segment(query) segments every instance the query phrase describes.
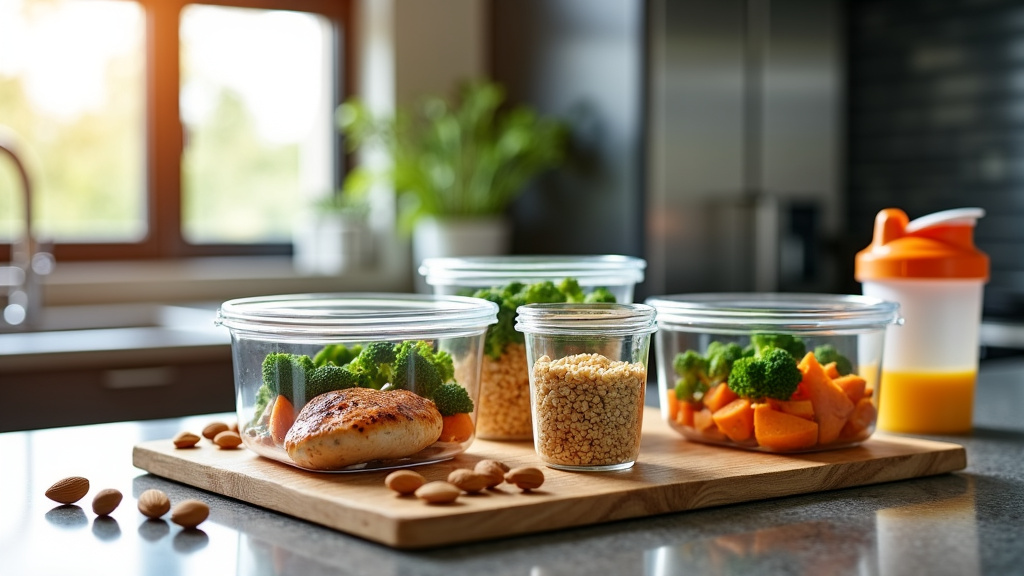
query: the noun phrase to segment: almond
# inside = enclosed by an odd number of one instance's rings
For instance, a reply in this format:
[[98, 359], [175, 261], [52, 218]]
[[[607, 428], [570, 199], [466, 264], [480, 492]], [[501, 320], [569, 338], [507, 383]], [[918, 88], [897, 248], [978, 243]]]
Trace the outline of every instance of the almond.
[[103, 489], [94, 496], [92, 504], [92, 508], [95, 514], [99, 516], [106, 516], [113, 512], [118, 506], [122, 500], [122, 493], [115, 489]]
[[89, 482], [87, 478], [76, 476], [72, 476], [60, 480], [52, 485], [45, 493], [48, 498], [62, 504], [72, 504], [78, 501], [88, 493], [89, 489]]
[[165, 514], [170, 510], [170, 502], [167, 496], [162, 491], [155, 489], [150, 489], [143, 492], [138, 499], [138, 508], [141, 513], [146, 516], [153, 519], [159, 518]]
[[527, 491], [540, 487], [544, 481], [544, 476], [542, 471], [533, 467], [522, 467], [513, 469], [506, 473], [505, 480], [510, 483], [515, 485], [523, 491]]
[[474, 472], [487, 478], [487, 483], [486, 488], [492, 488], [501, 484], [505, 479], [505, 473], [509, 471], [509, 467], [503, 463], [495, 460], [481, 460], [474, 466]]
[[196, 500], [185, 500], [176, 505], [171, 515], [171, 521], [187, 529], [194, 528], [207, 519], [210, 511], [208, 506], [203, 502]]
[[213, 441], [217, 434], [218, 434], [229, 429], [225, 423], [221, 422], [212, 422], [205, 427], [202, 432], [202, 436]]
[[468, 493], [476, 493], [488, 487], [490, 478], [469, 469], [456, 469], [449, 474], [447, 481], [451, 484]]
[[459, 488], [445, 481], [436, 481], [425, 484], [415, 491], [415, 495], [428, 503], [435, 504], [451, 503], [455, 501], [462, 492]]
[[410, 470], [398, 470], [389, 474], [385, 479], [385, 485], [390, 489], [403, 495], [413, 494], [418, 489], [426, 483], [425, 478], [417, 472]]
[[187, 431], [182, 431], [175, 436], [173, 440], [175, 447], [181, 449], [194, 447], [200, 440], [199, 436]]
[[233, 449], [237, 448], [243, 443], [238, 433], [228, 430], [224, 430], [216, 435], [213, 440], [221, 449]]

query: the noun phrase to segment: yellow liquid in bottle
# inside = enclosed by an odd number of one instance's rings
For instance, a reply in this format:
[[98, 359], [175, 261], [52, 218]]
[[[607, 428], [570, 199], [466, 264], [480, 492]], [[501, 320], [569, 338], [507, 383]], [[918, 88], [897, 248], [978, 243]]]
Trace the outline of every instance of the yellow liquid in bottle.
[[971, 431], [976, 371], [946, 372], [927, 372], [921, 371], [899, 372], [882, 370], [877, 428], [893, 432], [929, 434], [963, 433]]

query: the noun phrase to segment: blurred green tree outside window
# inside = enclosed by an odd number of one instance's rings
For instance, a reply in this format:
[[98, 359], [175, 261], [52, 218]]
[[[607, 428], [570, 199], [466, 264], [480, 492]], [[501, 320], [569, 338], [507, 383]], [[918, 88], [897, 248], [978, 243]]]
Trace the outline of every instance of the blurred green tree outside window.
[[[51, 240], [58, 260], [275, 253], [287, 253], [294, 220], [311, 198], [333, 191], [341, 176], [332, 113], [344, 96], [339, 75], [344, 48], [338, 40], [347, 21], [348, 2], [333, 0], [232, 0], [223, 7], [218, 0], [3, 0], [0, 4], [0, 125], [7, 125], [21, 136], [34, 186], [34, 228], [38, 236]], [[0, 262], [10, 241], [21, 232], [22, 201], [11, 165], [0, 158]]]

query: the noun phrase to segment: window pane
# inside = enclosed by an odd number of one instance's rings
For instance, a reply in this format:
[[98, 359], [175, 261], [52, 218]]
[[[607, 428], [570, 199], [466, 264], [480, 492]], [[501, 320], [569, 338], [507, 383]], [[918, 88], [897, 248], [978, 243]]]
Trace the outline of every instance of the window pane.
[[183, 235], [189, 243], [289, 242], [295, 218], [310, 198], [328, 193], [332, 185], [331, 145], [333, 134], [333, 74], [332, 41], [329, 22], [321, 16], [295, 12], [191, 5], [183, 9], [181, 21], [181, 113], [187, 136], [182, 169], [183, 203]]
[[[146, 233], [144, 165], [144, 16], [138, 4], [123, 1], [3, 0], [0, 4], [0, 121], [18, 133], [34, 190], [34, 225], [38, 235], [62, 242], [104, 241], [109, 242], [139, 241]], [[6, 241], [21, 228], [16, 221], [22, 206], [16, 178], [11, 175], [0, 179], [0, 241]], [[13, 175], [5, 159], [0, 159], [1, 169]]]

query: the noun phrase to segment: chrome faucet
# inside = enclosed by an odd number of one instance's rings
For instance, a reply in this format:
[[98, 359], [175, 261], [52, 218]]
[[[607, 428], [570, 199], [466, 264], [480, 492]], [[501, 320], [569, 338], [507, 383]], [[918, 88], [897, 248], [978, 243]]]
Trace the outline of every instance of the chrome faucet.
[[54, 261], [52, 255], [39, 249], [32, 227], [32, 190], [27, 172], [17, 152], [17, 141], [12, 131], [0, 127], [0, 152], [4, 153], [12, 160], [20, 178], [23, 195], [23, 227], [21, 236], [12, 242], [10, 266], [0, 266], [0, 287], [7, 287], [7, 298], [0, 316], [0, 329], [30, 329], [34, 326], [42, 305], [42, 294], [41, 277], [52, 272]]

